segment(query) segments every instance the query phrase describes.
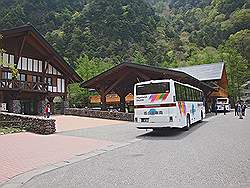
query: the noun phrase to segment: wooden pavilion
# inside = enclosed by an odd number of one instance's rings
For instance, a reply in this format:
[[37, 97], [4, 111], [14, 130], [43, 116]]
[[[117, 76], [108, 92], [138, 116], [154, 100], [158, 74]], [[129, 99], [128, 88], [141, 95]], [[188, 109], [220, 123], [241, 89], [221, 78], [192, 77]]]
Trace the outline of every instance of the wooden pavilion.
[[125, 113], [126, 96], [129, 94], [133, 94], [134, 86], [136, 83], [149, 80], [166, 79], [171, 79], [192, 85], [199, 88], [203, 90], [206, 96], [208, 96], [213, 88], [206, 84], [191, 76], [186, 73], [180, 71], [168, 69], [159, 68], [145, 65], [141, 65], [132, 63], [123, 63], [116, 66], [105, 72], [81, 84], [81, 87], [85, 88], [94, 89], [100, 94], [101, 102], [101, 106], [102, 110], [107, 110], [107, 94], [114, 93], [118, 95], [120, 99], [120, 110]]

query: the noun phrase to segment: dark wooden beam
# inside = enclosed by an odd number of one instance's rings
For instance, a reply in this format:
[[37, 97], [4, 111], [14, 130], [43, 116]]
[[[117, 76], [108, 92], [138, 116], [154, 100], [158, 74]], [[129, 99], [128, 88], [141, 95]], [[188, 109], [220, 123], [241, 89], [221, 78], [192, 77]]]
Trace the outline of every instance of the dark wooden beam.
[[125, 73], [117, 80], [110, 86], [105, 90], [104, 95], [106, 95], [120, 82], [128, 75], [128, 72]]
[[132, 72], [140, 77], [146, 81], [148, 80], [152, 80], [151, 79], [150, 77], [146, 75], [141, 72], [136, 71], [132, 71]]
[[23, 38], [21, 45], [17, 53], [16, 55], [15, 53], [15, 57], [14, 61], [15, 65], [18, 65], [18, 62], [20, 58], [22, 55], [23, 50], [26, 40], [27, 36], [25, 35]]

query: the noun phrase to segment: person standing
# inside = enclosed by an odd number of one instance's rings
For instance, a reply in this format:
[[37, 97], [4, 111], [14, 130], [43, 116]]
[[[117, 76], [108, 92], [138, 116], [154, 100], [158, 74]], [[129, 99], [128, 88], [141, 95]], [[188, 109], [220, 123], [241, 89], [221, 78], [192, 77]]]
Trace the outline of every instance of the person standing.
[[50, 108], [50, 104], [47, 104], [45, 108], [45, 117], [49, 118], [50, 116], [51, 109]]
[[51, 114], [51, 109], [50, 104], [46, 105], [48, 106], [48, 109], [47, 118], [49, 118]]
[[242, 115], [245, 116], [246, 105], [245, 102], [242, 106]]
[[215, 106], [215, 115], [217, 115], [217, 105], [216, 102], [214, 108]]
[[238, 105], [238, 107], [239, 119], [243, 119], [242, 112], [242, 106], [240, 102]]
[[224, 103], [223, 108], [224, 115], [226, 115], [226, 105]]
[[235, 105], [235, 116], [238, 116], [238, 101]]

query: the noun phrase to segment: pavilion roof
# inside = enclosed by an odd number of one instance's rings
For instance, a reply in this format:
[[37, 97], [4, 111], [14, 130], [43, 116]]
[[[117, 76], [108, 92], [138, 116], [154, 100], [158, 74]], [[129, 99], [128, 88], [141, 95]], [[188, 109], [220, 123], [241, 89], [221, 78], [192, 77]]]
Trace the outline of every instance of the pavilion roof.
[[224, 67], [224, 63], [222, 62], [218, 63], [208, 64], [204, 64], [185, 67], [183, 67], [172, 69], [174, 70], [181, 71], [186, 73], [200, 80], [201, 81], [205, 81], [220, 80], [222, 77], [222, 75]]
[[95, 89], [99, 92], [103, 92], [107, 94], [112, 91], [117, 93], [122, 92], [127, 94], [133, 92], [134, 85], [139, 82], [150, 80], [172, 79], [180, 82], [185, 83], [192, 85], [201, 89], [205, 92], [209, 92], [213, 88], [208, 85], [191, 76], [186, 73], [180, 71], [156, 67], [145, 65], [130, 63], [122, 63], [112, 68], [81, 84], [81, 87], [86, 88]]

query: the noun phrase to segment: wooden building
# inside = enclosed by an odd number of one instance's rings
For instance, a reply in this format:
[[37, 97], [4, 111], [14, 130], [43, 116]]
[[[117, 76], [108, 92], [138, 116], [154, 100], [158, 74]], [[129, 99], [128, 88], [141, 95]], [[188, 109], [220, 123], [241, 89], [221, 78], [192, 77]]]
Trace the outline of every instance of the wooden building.
[[[64, 102], [63, 107], [67, 105], [67, 88], [68, 84], [76, 82], [81, 82], [82, 80], [79, 76], [69, 65], [53, 48], [37, 30], [31, 25], [25, 25], [23, 26], [1, 31], [0, 32], [3, 37], [0, 41], [0, 49], [4, 49], [4, 52], [0, 54], [0, 58], [5, 63], [1, 65], [0, 74], [0, 103], [7, 104], [7, 110], [14, 113], [33, 114], [38, 114], [42, 113], [44, 105], [48, 102], [51, 104], [53, 110], [53, 101], [55, 97], [61, 97]], [[18, 71], [15, 78], [9, 66], [16, 66]]]

